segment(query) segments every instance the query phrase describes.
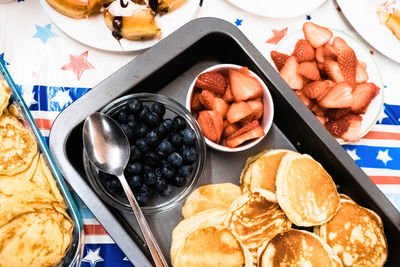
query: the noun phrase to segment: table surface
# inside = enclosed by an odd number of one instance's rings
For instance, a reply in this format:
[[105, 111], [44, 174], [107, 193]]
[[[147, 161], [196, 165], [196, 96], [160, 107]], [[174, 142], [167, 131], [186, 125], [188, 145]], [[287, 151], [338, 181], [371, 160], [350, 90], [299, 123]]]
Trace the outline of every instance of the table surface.
[[[25, 100], [44, 136], [48, 137], [51, 126], [58, 113], [97, 84], [137, 56], [140, 52], [119, 53], [103, 51], [83, 45], [67, 36], [53, 24], [42, 9], [40, 1], [30, 0], [19, 0], [0, 6], [0, 60], [5, 62], [16, 83], [21, 86]], [[196, 17], [216, 17], [224, 19], [236, 25], [253, 43], [267, 59], [279, 40], [286, 35], [299, 30], [304, 22], [311, 21], [324, 26], [344, 30], [360, 40], [369, 49], [381, 72], [384, 84], [384, 109], [380, 115], [378, 122], [360, 142], [343, 147], [400, 211], [400, 80], [398, 76], [400, 72], [400, 65], [376, 51], [361, 38], [346, 20], [334, 0], [329, 0], [312, 12], [295, 18], [285, 19], [271, 19], [251, 14], [234, 6], [225, 0], [204, 0], [202, 8], [197, 12]], [[86, 207], [80, 203], [85, 226], [86, 242], [82, 266], [133, 266]]]

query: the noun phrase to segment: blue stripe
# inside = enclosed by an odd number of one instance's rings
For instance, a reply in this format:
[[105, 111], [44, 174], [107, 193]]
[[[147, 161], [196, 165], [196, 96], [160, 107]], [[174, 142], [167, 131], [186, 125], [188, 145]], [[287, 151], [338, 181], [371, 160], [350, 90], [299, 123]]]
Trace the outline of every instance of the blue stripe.
[[383, 112], [386, 114], [387, 118], [385, 118], [381, 121], [383, 122], [377, 122], [377, 124], [390, 125], [400, 125], [400, 105], [391, 105], [384, 103], [384, 108]]
[[115, 244], [86, 244], [84, 251], [84, 258], [90, 250], [93, 251], [100, 249], [98, 252], [99, 256], [103, 259], [103, 261], [99, 260], [93, 264], [92, 262], [85, 261], [85, 257], [83, 260], [81, 266], [84, 267], [132, 267], [134, 266], [130, 261], [124, 260], [125, 256], [121, 249]]
[[[343, 145], [344, 149], [352, 150], [356, 149], [356, 154], [361, 159], [355, 162], [361, 167], [376, 168], [383, 168], [387, 169], [400, 170], [400, 148], [394, 147], [378, 147], [359, 145]], [[392, 160], [387, 161], [386, 165], [382, 161], [377, 158], [379, 151], [385, 152], [387, 149], [388, 155]]]

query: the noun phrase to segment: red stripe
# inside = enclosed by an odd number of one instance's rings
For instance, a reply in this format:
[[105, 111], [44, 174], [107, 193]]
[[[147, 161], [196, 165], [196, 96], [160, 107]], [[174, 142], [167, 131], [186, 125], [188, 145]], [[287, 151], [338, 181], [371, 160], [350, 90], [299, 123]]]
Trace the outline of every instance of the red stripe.
[[106, 235], [108, 234], [104, 228], [100, 225], [84, 225], [84, 231], [86, 235]]
[[40, 130], [50, 130], [53, 123], [53, 120], [37, 118], [36, 117], [35, 121], [37, 125]]
[[368, 134], [363, 137], [363, 139], [385, 139], [396, 140], [400, 140], [400, 133], [386, 132], [370, 131]]
[[396, 176], [370, 176], [370, 177], [375, 184], [399, 184], [400, 186], [400, 177]]

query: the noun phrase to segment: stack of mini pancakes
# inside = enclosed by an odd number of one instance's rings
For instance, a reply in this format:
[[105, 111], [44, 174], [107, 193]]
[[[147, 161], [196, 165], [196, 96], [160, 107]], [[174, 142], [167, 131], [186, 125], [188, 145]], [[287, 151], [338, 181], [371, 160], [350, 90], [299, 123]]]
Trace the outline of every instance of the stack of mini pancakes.
[[44, 158], [40, 153], [34, 135], [22, 124], [17, 107], [11, 104], [8, 109], [10, 90], [4, 81], [0, 80], [0, 267], [7, 266], [54, 266], [60, 263], [71, 243], [73, 223], [66, 211], [66, 206], [62, 196]]
[[188, 198], [182, 209], [184, 219], [175, 228], [172, 234], [171, 261], [173, 266], [305, 266], [383, 266], [387, 257], [387, 244], [381, 219], [372, 211], [358, 205], [348, 197], [338, 193], [332, 178], [318, 162], [308, 155], [286, 150], [268, 150], [247, 159], [240, 178], [241, 187], [229, 183], [205, 185], [196, 189]]

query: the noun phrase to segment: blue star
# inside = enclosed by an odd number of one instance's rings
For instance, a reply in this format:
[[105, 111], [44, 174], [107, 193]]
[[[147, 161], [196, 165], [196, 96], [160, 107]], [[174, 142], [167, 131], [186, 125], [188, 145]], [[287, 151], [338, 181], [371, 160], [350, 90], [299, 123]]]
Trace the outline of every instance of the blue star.
[[19, 0], [16, 2], [24, 2], [24, 0]]
[[4, 59], [4, 53], [0, 54], [0, 61], [4, 66], [11, 65], [6, 61]]
[[235, 23], [236, 25], [237, 26], [241, 26], [243, 21], [242, 19], [236, 19]]
[[306, 15], [306, 20], [311, 20], [312, 19], [310, 15]]
[[384, 84], [384, 88], [387, 88], [386, 84], [385, 86]]
[[41, 39], [41, 41], [45, 44], [48, 40], [48, 39], [52, 38], [57, 37], [57, 35], [51, 31], [51, 24], [49, 24], [43, 27], [36, 25], [36, 33], [33, 37], [33, 38], [37, 38]]

